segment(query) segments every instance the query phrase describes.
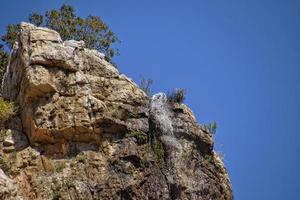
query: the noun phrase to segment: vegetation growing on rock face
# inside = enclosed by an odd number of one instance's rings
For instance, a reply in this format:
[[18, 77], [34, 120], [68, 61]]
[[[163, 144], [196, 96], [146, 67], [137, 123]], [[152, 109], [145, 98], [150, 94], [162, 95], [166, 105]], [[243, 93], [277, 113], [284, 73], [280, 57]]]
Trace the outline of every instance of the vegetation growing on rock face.
[[84, 163], [85, 163], [86, 159], [86, 158], [83, 153], [79, 153], [81, 154], [78, 154], [76, 158], [77, 162]]
[[55, 166], [56, 172], [62, 172], [63, 170], [66, 166], [66, 162], [62, 160], [55, 163], [57, 164]]
[[52, 200], [58, 200], [62, 197], [61, 196], [60, 192], [61, 186], [59, 182], [60, 181], [55, 178], [54, 179], [53, 177], [52, 182], [51, 188], [53, 193], [52, 194]]
[[152, 148], [156, 156], [158, 163], [162, 164], [164, 161], [164, 154], [165, 154], [163, 145], [158, 139], [154, 137], [151, 146], [152, 144]]
[[2, 83], [2, 80], [6, 69], [7, 63], [8, 65], [8, 60], [9, 56], [8, 53], [5, 52], [3, 46], [4, 45], [0, 45], [0, 83]]
[[[58, 10], [54, 9], [48, 11], [47, 10], [45, 14], [33, 13], [29, 15], [28, 20], [31, 23], [37, 26], [47, 27], [54, 30], [58, 32], [63, 40], [83, 40], [87, 48], [94, 49], [104, 53], [107, 61], [111, 62], [113, 57], [119, 54], [117, 49], [113, 48], [112, 45], [113, 43], [120, 42], [117, 37], [105, 22], [102, 21], [100, 17], [91, 15], [85, 18], [80, 17], [76, 15], [75, 10], [72, 6], [63, 4]], [[19, 24], [9, 24], [6, 28], [6, 33], [0, 38], [10, 50], [17, 39], [20, 28]], [[0, 80], [2, 84], [2, 78], [6, 68], [8, 60], [8, 54], [3, 48], [3, 45], [0, 46]]]
[[4, 99], [0, 97], [0, 122], [3, 122], [10, 118], [14, 113], [14, 104], [11, 102], [3, 100]]
[[212, 134], [215, 134], [217, 130], [217, 123], [215, 122], [211, 123], [210, 123], [203, 125], [204, 129], [205, 129]]
[[183, 103], [185, 99], [186, 93], [187, 92], [183, 89], [176, 89], [174, 90], [170, 93], [167, 94], [167, 98], [169, 102], [174, 103]]
[[10, 167], [6, 161], [4, 160], [2, 156], [0, 158], [0, 167], [3, 171], [7, 172], [5, 171], [9, 171]]
[[151, 86], [153, 84], [153, 80], [151, 79], [145, 79], [143, 76], [140, 84], [140, 89], [141, 89], [149, 96], [151, 96], [152, 95]]
[[137, 141], [139, 144], [143, 144], [147, 142], [147, 134], [141, 131], [131, 131], [128, 135], [129, 137], [133, 137], [137, 139]]

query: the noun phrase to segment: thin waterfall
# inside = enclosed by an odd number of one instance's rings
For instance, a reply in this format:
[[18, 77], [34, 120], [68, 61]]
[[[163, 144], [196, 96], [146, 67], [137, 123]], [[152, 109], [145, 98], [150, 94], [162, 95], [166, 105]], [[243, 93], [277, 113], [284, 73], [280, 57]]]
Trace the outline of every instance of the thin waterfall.
[[175, 200], [178, 194], [173, 191], [177, 191], [179, 183], [180, 177], [178, 177], [177, 172], [178, 167], [175, 166], [180, 165], [181, 154], [182, 152], [182, 147], [180, 143], [179, 143], [174, 135], [174, 132], [172, 124], [172, 120], [170, 117], [170, 112], [166, 94], [162, 93], [158, 93], [153, 95], [151, 101], [151, 107], [150, 107], [152, 115], [152, 119], [155, 123], [158, 129], [158, 136], [160, 140], [164, 145], [166, 149], [167, 157], [165, 157], [166, 167], [163, 173], [167, 181], [170, 193], [170, 197]]
[[179, 150], [183, 149], [181, 145], [174, 136], [172, 122], [169, 116], [169, 111], [167, 105], [167, 98], [166, 94], [162, 93], [158, 93], [154, 95], [153, 94], [151, 101], [151, 111], [156, 114], [154, 116], [156, 122], [159, 126], [161, 133], [161, 134], [160, 138], [163, 143], [170, 148]]

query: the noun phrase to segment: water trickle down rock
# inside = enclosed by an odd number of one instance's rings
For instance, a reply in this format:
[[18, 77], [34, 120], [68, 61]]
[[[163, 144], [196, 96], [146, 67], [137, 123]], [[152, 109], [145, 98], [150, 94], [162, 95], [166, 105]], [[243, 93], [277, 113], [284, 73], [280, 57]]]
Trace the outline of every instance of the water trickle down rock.
[[154, 137], [158, 138], [159, 141], [162, 142], [165, 153], [164, 154], [166, 165], [166, 170], [162, 170], [167, 181], [170, 193], [171, 199], [177, 199], [179, 195], [177, 190], [180, 183], [178, 183], [180, 178], [176, 172], [176, 167], [175, 167], [178, 162], [178, 157], [179, 159], [182, 150], [182, 146], [175, 137], [173, 132], [173, 128], [172, 121], [170, 118], [170, 112], [166, 94], [162, 93], [158, 93], [154, 95], [153, 94], [150, 105], [150, 114], [152, 121], [152, 123], [156, 125], [154, 132], [153, 130]]
[[[217, 192], [216, 196], [212, 198], [213, 199], [231, 199], [231, 189], [228, 178], [222, 175], [225, 171], [222, 163], [218, 156], [213, 152], [213, 142], [211, 134], [202, 130], [200, 126], [197, 123], [195, 117], [192, 112], [187, 106], [183, 104], [167, 102], [167, 98], [165, 94], [159, 92], [152, 97], [151, 102], [149, 120], [150, 132], [152, 140], [157, 139], [163, 144], [164, 150], [164, 159], [165, 163], [162, 168], [163, 173], [169, 189], [170, 194], [170, 199], [174, 200], [179, 199], [211, 199], [209, 192]], [[206, 172], [209, 168], [212, 171], [217, 169], [218, 175], [210, 175], [215, 176], [214, 181], [208, 179]], [[222, 180], [227, 183], [222, 185], [220, 189], [217, 182]], [[223, 194], [218, 190], [227, 191]], [[199, 188], [199, 190], [195, 190], [195, 188]]]
[[167, 103], [167, 98], [165, 94], [163, 93], [158, 93], [154, 95], [153, 96], [151, 100], [151, 107], [150, 111], [154, 121], [160, 131], [158, 132], [160, 140], [170, 149], [181, 151], [182, 147], [180, 143], [178, 142], [174, 136], [173, 131], [172, 121], [169, 116], [169, 109]]

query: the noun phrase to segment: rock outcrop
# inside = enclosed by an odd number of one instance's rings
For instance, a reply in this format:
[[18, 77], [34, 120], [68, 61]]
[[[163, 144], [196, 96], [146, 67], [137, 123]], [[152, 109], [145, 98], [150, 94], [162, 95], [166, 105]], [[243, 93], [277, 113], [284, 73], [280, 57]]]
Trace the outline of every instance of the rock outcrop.
[[222, 161], [214, 151], [212, 135], [198, 124], [191, 110], [183, 104], [168, 102], [164, 94], [157, 94], [151, 99], [130, 79], [105, 60], [104, 55], [94, 50], [86, 49], [83, 41], [62, 41], [58, 33], [49, 29], [37, 27], [27, 23], [22, 23], [18, 42], [14, 45], [3, 84], [3, 98], [14, 101], [18, 109], [16, 115], [5, 124], [5, 130], [1, 131], [0, 154], [0, 175], [0, 193], [0, 198], [15, 199], [174, 199], [232, 200], [232, 192], [230, 182]]

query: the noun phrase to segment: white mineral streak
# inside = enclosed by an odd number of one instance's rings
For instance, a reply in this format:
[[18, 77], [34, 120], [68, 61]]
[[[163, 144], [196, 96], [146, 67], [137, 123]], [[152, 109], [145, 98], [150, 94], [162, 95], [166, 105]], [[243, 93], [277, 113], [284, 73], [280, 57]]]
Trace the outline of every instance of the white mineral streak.
[[158, 93], [154, 95], [153, 96], [151, 102], [151, 109], [153, 113], [155, 113], [154, 117], [156, 121], [160, 128], [162, 134], [160, 138], [164, 144], [168, 146], [168, 147], [172, 147], [178, 150], [179, 150], [183, 149], [181, 145], [174, 136], [172, 124], [172, 122], [168, 114], [169, 111], [166, 104], [167, 103], [167, 99], [166, 94], [162, 93]]

